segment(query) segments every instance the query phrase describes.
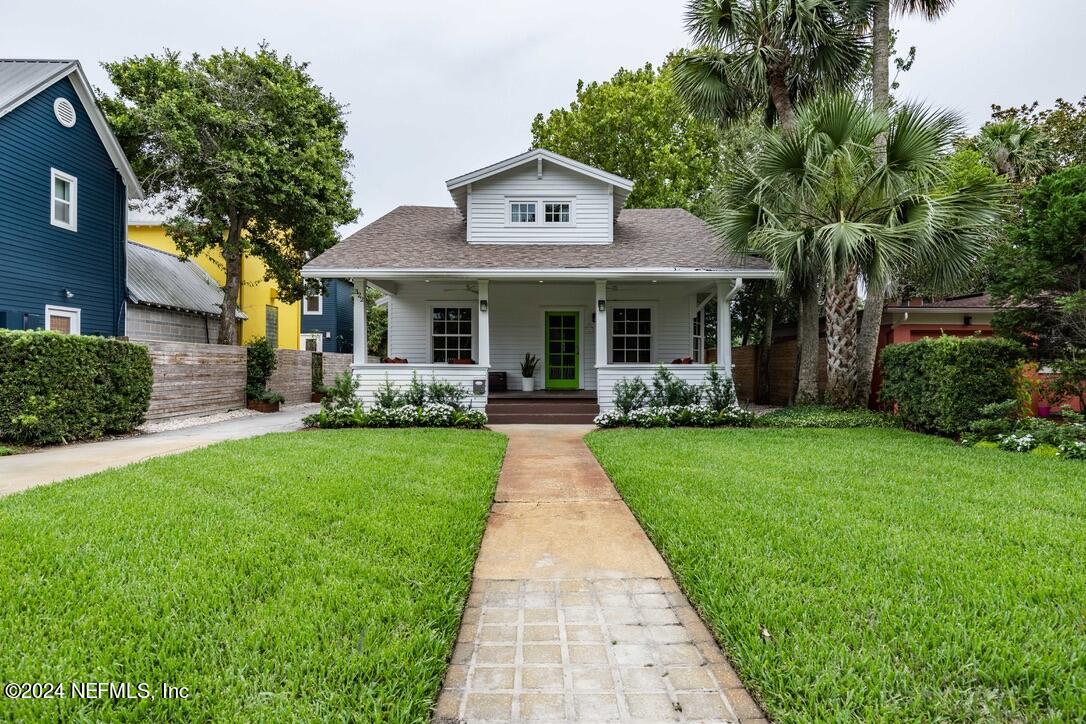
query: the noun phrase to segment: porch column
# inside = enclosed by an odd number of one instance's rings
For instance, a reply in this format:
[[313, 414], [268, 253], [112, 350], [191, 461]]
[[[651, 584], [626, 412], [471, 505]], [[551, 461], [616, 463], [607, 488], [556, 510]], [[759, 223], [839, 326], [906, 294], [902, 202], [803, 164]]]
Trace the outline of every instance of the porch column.
[[367, 286], [365, 279], [352, 279], [355, 292], [352, 296], [353, 308], [353, 365], [365, 365], [368, 360], [368, 348], [367, 319], [365, 302]]
[[732, 377], [731, 321], [730, 303], [735, 283], [720, 278], [716, 283], [717, 311], [717, 361], [718, 365], [728, 377]]
[[490, 337], [488, 291], [489, 284], [488, 280], [478, 280], [478, 364], [486, 367], [490, 367]]
[[595, 349], [596, 367], [606, 366], [608, 358], [607, 352], [608, 340], [607, 326], [608, 313], [606, 303], [606, 280], [595, 280], [596, 301], [595, 312], [596, 317], [595, 334]]

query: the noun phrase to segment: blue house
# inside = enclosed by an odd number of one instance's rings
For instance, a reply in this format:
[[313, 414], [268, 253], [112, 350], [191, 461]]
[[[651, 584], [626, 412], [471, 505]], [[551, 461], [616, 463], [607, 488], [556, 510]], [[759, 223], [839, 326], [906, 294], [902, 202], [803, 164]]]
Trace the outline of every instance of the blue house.
[[353, 311], [352, 296], [354, 288], [347, 280], [326, 280], [324, 294], [311, 294], [304, 297], [301, 306], [301, 348], [309, 351], [350, 353], [353, 351]]
[[0, 328], [27, 329], [43, 328], [65, 333], [116, 336], [124, 335], [126, 260], [127, 200], [143, 198], [140, 185], [98, 105], [78, 60], [0, 60]]

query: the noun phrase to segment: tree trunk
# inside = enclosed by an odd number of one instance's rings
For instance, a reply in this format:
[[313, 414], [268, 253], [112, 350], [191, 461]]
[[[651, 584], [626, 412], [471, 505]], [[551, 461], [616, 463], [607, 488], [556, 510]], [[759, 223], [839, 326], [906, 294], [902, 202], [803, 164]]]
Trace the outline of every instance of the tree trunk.
[[854, 406], [857, 397], [856, 380], [856, 358], [857, 332], [856, 315], [858, 306], [857, 273], [854, 268], [848, 271], [843, 279], [829, 286], [826, 293], [827, 357], [827, 385], [826, 396], [829, 403], [844, 408]]
[[758, 355], [756, 372], [757, 388], [755, 392], [755, 401], [761, 404], [771, 404], [770, 399], [771, 390], [770, 379], [770, 364], [773, 341], [776, 301], [771, 295], [767, 302], [763, 313], [764, 317], [762, 340], [758, 347]]
[[[867, 406], [870, 395], [882, 315], [885, 302], [885, 290], [867, 279], [864, 310], [856, 343], [856, 360], [855, 387], [853, 404]], [[878, 0], [874, 8], [873, 21], [873, 69], [872, 73], [873, 105], [875, 110], [889, 111], [889, 19], [890, 13], [889, 0]], [[881, 165], [886, 163], [886, 139], [883, 133], [876, 138], [876, 159]]]
[[782, 129], [786, 135], [791, 135], [795, 127], [795, 110], [788, 90], [785, 69], [771, 69], [768, 75], [770, 98], [778, 117]]
[[801, 293], [798, 332], [798, 377], [795, 398], [795, 404], [809, 404], [818, 401], [819, 319], [819, 292], [817, 283], [812, 283]]
[[241, 223], [235, 214], [230, 220], [229, 230], [223, 248], [223, 254], [225, 270], [225, 283], [223, 289], [224, 294], [218, 334], [218, 344], [238, 345], [236, 312], [239, 293], [241, 285], [242, 251], [240, 233]]

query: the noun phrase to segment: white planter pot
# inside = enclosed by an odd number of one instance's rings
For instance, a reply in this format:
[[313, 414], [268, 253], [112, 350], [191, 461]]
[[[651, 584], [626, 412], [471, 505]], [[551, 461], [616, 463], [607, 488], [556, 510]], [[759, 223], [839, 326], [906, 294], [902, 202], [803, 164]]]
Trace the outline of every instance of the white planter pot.
[[522, 387], [522, 391], [526, 392], [530, 392], [534, 391], [535, 387], [534, 382], [534, 377], [522, 377], [521, 380]]

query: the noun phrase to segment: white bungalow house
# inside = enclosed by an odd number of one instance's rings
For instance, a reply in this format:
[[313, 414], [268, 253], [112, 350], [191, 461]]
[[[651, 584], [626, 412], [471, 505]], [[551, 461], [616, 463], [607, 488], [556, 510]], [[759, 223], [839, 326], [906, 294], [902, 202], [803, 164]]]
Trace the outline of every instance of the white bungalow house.
[[[615, 382], [640, 375], [647, 383], [661, 363], [688, 382], [701, 383], [708, 368], [701, 330], [705, 306], [715, 303], [725, 339], [730, 339], [730, 301], [744, 279], [772, 277], [774, 273], [763, 259], [727, 254], [705, 223], [683, 209], [623, 209], [634, 182], [542, 149], [535, 149], [447, 181], [454, 207], [399, 206], [304, 265], [306, 278], [349, 279], [355, 284], [354, 369], [365, 404], [372, 404], [374, 390], [387, 379], [404, 386], [416, 372], [424, 381], [447, 380], [468, 389], [474, 408], [494, 404], [503, 371], [511, 394], [521, 389], [520, 363], [527, 353], [540, 358], [533, 385], [543, 395], [571, 390], [577, 399], [596, 398], [600, 409], [611, 409]], [[381, 289], [388, 301], [388, 355], [380, 364], [366, 357], [366, 311], [356, 291], [368, 285]], [[731, 372], [731, 345], [722, 345], [720, 367]]]

